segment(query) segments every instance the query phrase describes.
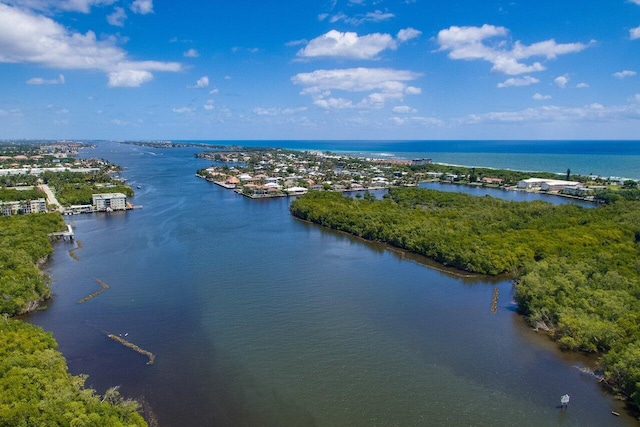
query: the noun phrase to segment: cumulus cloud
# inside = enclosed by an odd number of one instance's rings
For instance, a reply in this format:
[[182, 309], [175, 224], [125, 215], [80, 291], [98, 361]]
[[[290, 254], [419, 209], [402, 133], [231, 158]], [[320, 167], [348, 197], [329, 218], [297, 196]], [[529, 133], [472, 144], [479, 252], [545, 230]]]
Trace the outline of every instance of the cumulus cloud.
[[57, 79], [45, 79], [38, 77], [27, 80], [27, 84], [34, 85], [54, 85], [63, 84], [65, 83], [65, 79], [64, 75], [60, 74]]
[[521, 62], [532, 57], [543, 57], [547, 59], [555, 59], [558, 55], [579, 52], [589, 47], [582, 43], [575, 43], [559, 44], [553, 39], [535, 43], [530, 45], [525, 45], [518, 41], [511, 45], [505, 40], [491, 44], [486, 41], [490, 39], [500, 38], [505, 39], [509, 34], [509, 30], [504, 27], [500, 27], [485, 24], [481, 27], [463, 27], [455, 26], [439, 31], [436, 39], [441, 51], [449, 51], [448, 57], [455, 60], [483, 60], [492, 63], [491, 71], [512, 75], [541, 71], [546, 69], [544, 65], [538, 61], [528, 64]]
[[635, 40], [640, 38], [640, 26], [638, 27], [636, 27], [629, 30], [630, 34], [630, 38], [631, 40]]
[[145, 15], [153, 12], [153, 1], [151, 0], [135, 0], [131, 5], [131, 10], [135, 13]]
[[577, 88], [587, 88], [590, 86], [586, 83], [582, 82], [576, 85]]
[[561, 75], [563, 76], [558, 76], [558, 77], [554, 79], [554, 83], [559, 87], [564, 89], [565, 88], [569, 81], [569, 77], [566, 75]]
[[525, 76], [521, 78], [510, 78], [503, 82], [497, 85], [498, 88], [503, 88], [517, 86], [527, 86], [533, 84], [539, 83], [539, 79], [529, 76]]
[[624, 71], [617, 72], [613, 74], [613, 76], [619, 79], [623, 79], [623, 78], [635, 76], [637, 74], [635, 71], [627, 70], [622, 70]]
[[204, 88], [208, 87], [210, 82], [208, 76], [204, 76], [197, 80], [196, 84], [192, 86], [188, 86], [188, 87], [193, 89], [193, 88], [197, 89]]
[[332, 30], [308, 42], [306, 46], [297, 52], [297, 56], [305, 58], [322, 57], [337, 57], [355, 59], [377, 59], [378, 54], [383, 51], [389, 49], [393, 50], [397, 49], [398, 44], [409, 40], [419, 36], [421, 32], [412, 28], [406, 28], [398, 32], [397, 40], [389, 34], [376, 33], [360, 36], [354, 32], [341, 32]]
[[215, 101], [213, 99], [209, 99], [203, 106], [204, 109], [208, 111], [213, 110], [214, 108]]
[[183, 55], [185, 57], [192, 58], [196, 58], [200, 56], [198, 51], [195, 49], [191, 48], [184, 52]]
[[300, 73], [292, 77], [292, 82], [304, 87], [300, 94], [311, 95], [315, 105], [324, 108], [339, 109], [356, 107], [353, 101], [343, 97], [337, 98], [332, 95], [332, 91], [355, 92], [371, 92], [356, 105], [361, 108], [381, 108], [388, 99], [402, 100], [405, 95], [415, 95], [420, 93], [420, 88], [408, 86], [407, 82], [415, 80], [421, 76], [421, 74], [405, 70], [399, 70], [384, 68], [365, 68], [318, 70], [308, 73]]
[[0, 3], [0, 39], [0, 63], [30, 63], [52, 68], [96, 70], [105, 72], [109, 78], [109, 86], [114, 87], [118, 86], [133, 87], [153, 79], [152, 71], [178, 72], [182, 69], [181, 63], [172, 62], [146, 61], [131, 61], [124, 50], [118, 47], [112, 39], [98, 40], [94, 32], [90, 31], [84, 34], [72, 32], [48, 17], [39, 15], [21, 8], [13, 7]]
[[409, 27], [408, 28], [400, 30], [397, 35], [397, 40], [400, 42], [405, 42], [412, 39], [419, 37], [422, 33], [422, 32], [413, 28]]
[[325, 34], [312, 40], [303, 48], [298, 51], [297, 56], [306, 58], [317, 57], [340, 57], [356, 59], [375, 59], [379, 53], [387, 49], [396, 49], [397, 45], [394, 39], [388, 34], [376, 33], [362, 36], [358, 36], [356, 32], [340, 32], [335, 30], [331, 30]]
[[547, 100], [551, 99], [551, 96], [549, 95], [545, 95], [538, 93], [537, 93], [532, 96], [532, 98], [535, 100]]
[[115, 7], [113, 13], [109, 15], [107, 15], [107, 21], [110, 25], [123, 27], [127, 16], [125, 10], [121, 7]]
[[125, 70], [121, 71], [116, 71], [108, 73], [108, 87], [138, 87], [147, 82], [153, 80], [153, 75], [149, 71], [143, 70]]

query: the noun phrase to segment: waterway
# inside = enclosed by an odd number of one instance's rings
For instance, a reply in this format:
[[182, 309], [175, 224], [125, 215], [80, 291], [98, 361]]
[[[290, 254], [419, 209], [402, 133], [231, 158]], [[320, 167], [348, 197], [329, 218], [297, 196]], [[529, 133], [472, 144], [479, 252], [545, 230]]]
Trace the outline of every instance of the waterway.
[[[620, 404], [577, 368], [593, 363], [580, 355], [560, 353], [553, 342], [531, 330], [515, 312], [510, 281], [461, 278], [428, 267], [427, 260], [296, 220], [288, 214], [289, 199], [250, 200], [195, 177], [195, 171], [211, 163], [193, 157], [198, 148], [156, 149], [105, 142], [82, 156], [106, 158], [125, 167], [122, 175], [138, 190], [132, 201], [143, 208], [124, 213], [79, 215], [68, 218], [83, 246], [69, 256], [70, 243], [58, 243], [48, 266], [55, 295], [47, 310], [29, 315], [28, 320], [53, 332], [73, 374], [89, 374], [87, 384], [100, 392], [118, 384], [123, 395], [143, 399], [152, 407], [162, 426], [274, 425], [281, 426], [461, 425], [494, 426], [568, 426], [637, 425]], [[118, 334], [157, 356], [154, 365], [146, 365], [147, 358], [106, 337], [108, 333]], [[77, 301], [99, 289], [96, 278], [111, 286], [107, 291], [80, 305]], [[568, 410], [559, 410], [560, 395], [572, 396]], [[495, 314], [491, 309], [495, 288], [499, 294]]]

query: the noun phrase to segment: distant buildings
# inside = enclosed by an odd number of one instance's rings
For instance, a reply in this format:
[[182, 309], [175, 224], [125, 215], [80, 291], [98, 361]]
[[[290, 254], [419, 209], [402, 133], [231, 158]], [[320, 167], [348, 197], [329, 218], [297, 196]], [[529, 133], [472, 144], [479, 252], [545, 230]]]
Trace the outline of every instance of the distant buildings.
[[520, 189], [538, 189], [542, 191], [552, 191], [573, 190], [577, 190], [585, 185], [579, 182], [571, 181], [549, 179], [537, 178], [530, 178], [524, 180], [518, 181], [517, 188]]
[[43, 198], [33, 200], [25, 201], [16, 201], [0, 202], [0, 211], [3, 216], [7, 216], [19, 214], [27, 214], [32, 213], [47, 212], [46, 200]]
[[93, 194], [92, 199], [92, 203], [94, 207], [95, 211], [108, 211], [125, 210], [127, 209], [126, 200], [126, 196], [121, 193], [106, 193], [102, 194]]

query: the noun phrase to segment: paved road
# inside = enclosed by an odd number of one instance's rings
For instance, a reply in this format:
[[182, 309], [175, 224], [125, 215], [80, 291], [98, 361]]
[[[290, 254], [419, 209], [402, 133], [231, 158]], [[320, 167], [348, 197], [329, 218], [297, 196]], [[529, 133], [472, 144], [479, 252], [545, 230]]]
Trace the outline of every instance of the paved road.
[[53, 205], [57, 206], [57, 210], [62, 213], [64, 210], [60, 205], [60, 204], [55, 196], [47, 184], [41, 184], [37, 186], [40, 189], [46, 194], [47, 198], [47, 204], [49, 205]]

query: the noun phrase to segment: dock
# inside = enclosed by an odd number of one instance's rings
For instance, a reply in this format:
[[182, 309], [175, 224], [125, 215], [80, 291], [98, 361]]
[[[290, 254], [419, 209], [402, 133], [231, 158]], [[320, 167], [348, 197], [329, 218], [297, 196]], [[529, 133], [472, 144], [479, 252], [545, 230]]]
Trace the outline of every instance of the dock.
[[51, 233], [49, 234], [49, 238], [62, 239], [65, 241], [73, 241], [75, 238], [74, 232], [71, 226], [72, 225], [66, 224], [67, 228], [67, 231], [66, 231]]

